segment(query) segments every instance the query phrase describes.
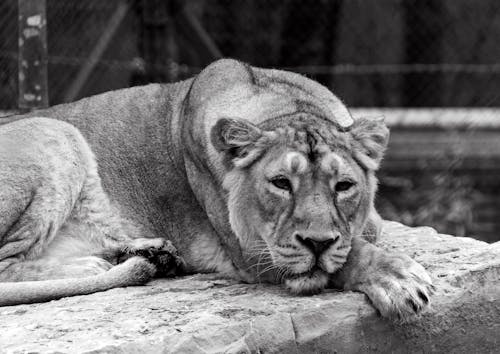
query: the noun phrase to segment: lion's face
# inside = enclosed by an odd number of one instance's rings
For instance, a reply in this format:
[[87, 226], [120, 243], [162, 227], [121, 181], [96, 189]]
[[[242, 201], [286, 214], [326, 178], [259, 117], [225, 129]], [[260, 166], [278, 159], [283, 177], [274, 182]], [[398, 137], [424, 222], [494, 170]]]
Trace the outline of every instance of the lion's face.
[[214, 145], [226, 153], [228, 169], [223, 185], [228, 193], [228, 207], [231, 225], [253, 270], [259, 275], [272, 274], [285, 282], [286, 286], [294, 293], [317, 293], [326, 286], [329, 273], [334, 273], [343, 265], [350, 250], [351, 238], [361, 233], [372, 205], [376, 186], [373, 170], [377, 167], [387, 140], [387, 131], [383, 123], [365, 121], [346, 132], [339, 131], [333, 123], [311, 124], [310, 120], [290, 120], [285, 124], [276, 122], [257, 127], [241, 121], [221, 120], [214, 129], [212, 137]]

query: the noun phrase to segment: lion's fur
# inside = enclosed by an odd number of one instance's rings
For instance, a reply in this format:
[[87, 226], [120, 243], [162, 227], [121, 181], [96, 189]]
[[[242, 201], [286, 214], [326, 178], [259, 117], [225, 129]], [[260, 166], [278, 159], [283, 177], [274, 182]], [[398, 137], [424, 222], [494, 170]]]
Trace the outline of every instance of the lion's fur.
[[[17, 157], [9, 160], [11, 172], [0, 171], [0, 179], [10, 180], [16, 192], [0, 204], [0, 264], [6, 261], [6, 252], [11, 252], [10, 256], [25, 259], [26, 251], [4, 240], [12, 224], [22, 219], [30, 211], [25, 207], [33, 197], [32, 180], [23, 185], [22, 179], [29, 171], [46, 170], [45, 176], [56, 175], [65, 169], [47, 162], [58, 156], [52, 149], [69, 137], [76, 140], [61, 151], [76, 154], [69, 159], [58, 158], [69, 166], [58, 187], [66, 189], [60, 193], [65, 204], [56, 208], [35, 208], [40, 220], [49, 220], [49, 212], [59, 213], [58, 224], [51, 224], [49, 232], [40, 232], [46, 243], [30, 239], [40, 250], [29, 256], [35, 258], [57, 244], [53, 239], [67, 224], [87, 184], [103, 188], [90, 198], [106, 205], [104, 209], [131, 230], [129, 237], [162, 237], [171, 239], [185, 260], [187, 271], [220, 272], [251, 282], [261, 279], [278, 281], [285, 276], [287, 285], [293, 292], [310, 293], [319, 291], [327, 284], [327, 274], [337, 271], [345, 263], [343, 277], [348, 278], [348, 270], [359, 271], [356, 260], [348, 257], [352, 237], [373, 236], [380, 230], [380, 220], [373, 206], [376, 183], [374, 172], [379, 167], [389, 132], [382, 121], [363, 119], [354, 121], [344, 104], [325, 87], [300, 75], [282, 71], [254, 68], [233, 60], [220, 60], [210, 65], [194, 78], [175, 84], [145, 86], [111, 92], [12, 119], [40, 116], [54, 118], [58, 121], [40, 118], [15, 122], [0, 127], [0, 133], [9, 137], [13, 147], [17, 136], [28, 134], [26, 146], [39, 146], [28, 153], [29, 163]], [[322, 256], [325, 271], [299, 277], [296, 273], [307, 272], [310, 256], [303, 252], [301, 265], [286, 266], [276, 253], [270, 231], [292, 248], [300, 248], [292, 238], [294, 227], [314, 236], [314, 232], [339, 241], [329, 256]], [[279, 210], [281, 205], [289, 205], [290, 198], [277, 191], [269, 192], [270, 181], [262, 181], [263, 173], [271, 171], [269, 166], [281, 166], [290, 176], [292, 185], [303, 186], [303, 191], [290, 215]], [[356, 182], [353, 194], [336, 200], [335, 184], [343, 176], [349, 176]], [[34, 177], [41, 192], [48, 192], [54, 182]], [[48, 138], [36, 134], [37, 129], [48, 130]], [[261, 257], [268, 258], [269, 269], [258, 269], [264, 264]], [[105, 232], [119, 238], [118, 230]], [[100, 168], [97, 175], [93, 153]], [[278, 215], [274, 222], [265, 216]], [[114, 206], [108, 205], [108, 195]], [[42, 201], [48, 203], [52, 200], [48, 197]], [[5, 139], [0, 146], [6, 148]]]

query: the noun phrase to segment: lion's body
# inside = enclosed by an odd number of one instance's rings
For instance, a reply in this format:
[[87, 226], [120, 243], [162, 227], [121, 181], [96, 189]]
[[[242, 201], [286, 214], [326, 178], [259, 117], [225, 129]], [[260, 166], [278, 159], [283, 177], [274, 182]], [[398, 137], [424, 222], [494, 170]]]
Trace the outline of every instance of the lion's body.
[[[300, 178], [305, 181], [317, 178], [316, 168], [321, 164], [321, 173], [335, 181], [339, 175], [350, 175], [362, 189], [353, 196], [357, 201], [338, 201], [344, 205], [332, 222], [326, 222], [334, 207], [325, 191], [312, 182], [301, 203], [322, 203], [320, 207], [306, 208], [305, 217], [322, 230], [340, 227], [343, 241], [333, 248], [325, 264], [337, 257], [339, 265], [321, 265], [320, 275], [335, 272], [347, 261], [338, 278], [354, 290], [362, 287], [349, 277], [350, 272], [367, 273], [369, 269], [356, 260], [348, 258], [351, 237], [359, 238], [363, 232], [372, 237], [378, 228], [379, 219], [372, 205], [377, 182], [372, 173], [378, 166], [387, 138], [386, 129], [372, 133], [369, 129], [379, 129], [378, 124], [361, 126], [358, 132], [346, 133], [353, 122], [345, 106], [329, 91], [320, 85], [297, 74], [253, 68], [227, 59], [211, 65], [196, 78], [170, 85], [151, 85], [106, 93], [70, 104], [57, 106], [21, 117], [49, 117], [57, 120], [39, 118], [18, 120], [0, 127], [0, 261], [0, 281], [37, 280], [15, 272], [9, 263], [54, 258], [95, 256], [141, 237], [170, 239], [183, 258], [187, 272], [219, 272], [251, 282], [263, 277], [258, 270], [260, 260], [251, 257], [252, 236], [272, 249], [271, 238], [253, 235], [249, 230], [263, 221], [247, 217], [263, 214], [254, 209], [259, 200], [248, 197], [260, 188], [260, 184], [247, 185], [246, 193], [235, 191], [251, 171], [266, 170], [258, 158], [271, 150], [293, 121], [304, 118], [304, 124], [295, 128], [288, 150], [278, 154], [268, 165], [279, 165], [279, 154], [287, 154], [297, 146], [295, 140], [308, 135], [345, 141], [344, 145], [312, 143], [308, 137], [304, 153], [294, 152], [290, 168], [295, 174], [303, 166]], [[244, 120], [243, 131], [248, 135], [255, 133], [262, 143], [252, 142], [246, 146], [237, 146], [230, 140], [242, 130], [224, 118]], [[315, 291], [323, 287], [298, 272], [287, 280], [299, 292]], [[337, 220], [347, 208], [353, 210], [342, 228]], [[413, 302], [423, 301], [424, 286], [411, 294]], [[26, 241], [21, 242], [13, 227], [25, 227]], [[402, 304], [385, 310], [386, 314], [402, 311]], [[354, 253], [369, 247], [356, 240]], [[289, 228], [299, 227], [298, 216], [294, 216]], [[283, 210], [286, 197], [274, 207]], [[244, 151], [244, 155], [234, 155], [236, 148]], [[236, 210], [248, 203], [246, 212]], [[303, 283], [314, 282], [310, 290]], [[373, 289], [363, 283], [366, 293]]]
[[[79, 101], [71, 104], [52, 107], [46, 110], [33, 112], [29, 116], [51, 117], [70, 123], [79, 130], [88, 143], [97, 161], [104, 191], [123, 214], [127, 218], [148, 231], [153, 237], [166, 237], [172, 240], [188, 265], [195, 270], [215, 271], [217, 267], [210, 261], [204, 261], [214, 257], [198, 256], [198, 249], [191, 253], [192, 239], [202, 242], [205, 235], [207, 244], [220, 244], [204, 212], [198, 204], [187, 180], [182, 153], [182, 147], [178, 145], [181, 138], [180, 127], [182, 118], [180, 112], [183, 101], [187, 95], [192, 79], [178, 84], [155, 84], [110, 92]], [[197, 258], [203, 259], [198, 266]]]

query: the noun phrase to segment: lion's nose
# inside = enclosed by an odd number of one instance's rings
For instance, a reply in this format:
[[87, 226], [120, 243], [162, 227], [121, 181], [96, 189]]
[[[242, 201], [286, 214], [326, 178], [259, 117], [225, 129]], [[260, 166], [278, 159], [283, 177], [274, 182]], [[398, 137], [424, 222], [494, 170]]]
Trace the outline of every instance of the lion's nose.
[[325, 237], [320, 237], [308, 236], [297, 233], [295, 236], [299, 243], [303, 245], [313, 253], [317, 257], [318, 257], [334, 244], [337, 242], [340, 237], [338, 234], [333, 235]]

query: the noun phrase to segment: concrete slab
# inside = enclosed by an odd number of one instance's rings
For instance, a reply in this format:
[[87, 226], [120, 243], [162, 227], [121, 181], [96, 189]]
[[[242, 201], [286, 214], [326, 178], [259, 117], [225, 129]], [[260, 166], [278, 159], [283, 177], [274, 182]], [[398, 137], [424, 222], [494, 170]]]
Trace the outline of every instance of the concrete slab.
[[383, 248], [405, 252], [424, 265], [432, 275], [438, 290], [434, 296], [432, 308], [420, 317], [407, 324], [398, 324], [379, 317], [363, 294], [330, 290], [324, 294], [308, 297], [290, 296], [278, 286], [241, 284], [212, 275], [197, 275], [168, 280], [157, 280], [146, 286], [112, 290], [102, 293], [63, 299], [43, 304], [25, 305], [0, 308], [0, 353], [265, 353], [291, 353], [430, 352], [477, 353], [500, 352], [500, 242], [489, 244], [472, 239], [442, 235], [430, 228], [409, 228], [395, 222], [386, 222], [380, 244]]

